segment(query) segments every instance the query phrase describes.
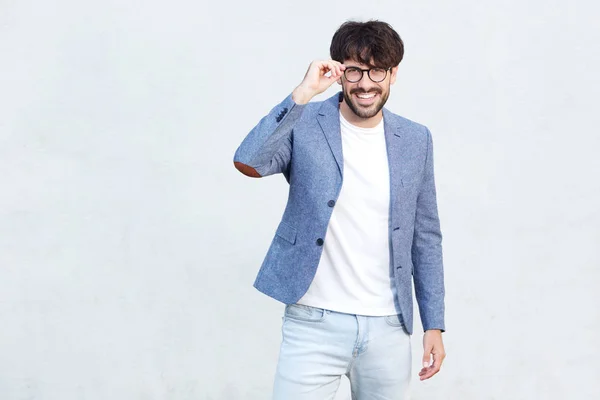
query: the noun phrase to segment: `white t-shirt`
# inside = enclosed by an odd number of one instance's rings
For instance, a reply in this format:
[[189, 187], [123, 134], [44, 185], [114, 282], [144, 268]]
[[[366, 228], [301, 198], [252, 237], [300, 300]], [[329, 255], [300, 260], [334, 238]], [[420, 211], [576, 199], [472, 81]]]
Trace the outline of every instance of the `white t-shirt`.
[[307, 292], [297, 303], [344, 313], [375, 316], [397, 314], [394, 302], [390, 264], [389, 219], [390, 195], [389, 170], [383, 120], [374, 128], [361, 128], [353, 125], [340, 114], [340, 120], [344, 167], [344, 175], [341, 191], [333, 210], [325, 238], [323, 251], [315, 277]]

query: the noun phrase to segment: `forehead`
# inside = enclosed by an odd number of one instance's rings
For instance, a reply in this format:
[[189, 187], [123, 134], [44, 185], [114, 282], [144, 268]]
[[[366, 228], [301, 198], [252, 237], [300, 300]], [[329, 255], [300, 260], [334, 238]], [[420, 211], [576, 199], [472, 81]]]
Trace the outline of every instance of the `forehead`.
[[362, 69], [368, 69], [377, 67], [373, 62], [373, 60], [371, 60], [371, 65], [362, 63], [362, 62], [354, 60], [355, 59], [348, 59], [344, 60], [343, 64], [348, 67], [358, 67]]

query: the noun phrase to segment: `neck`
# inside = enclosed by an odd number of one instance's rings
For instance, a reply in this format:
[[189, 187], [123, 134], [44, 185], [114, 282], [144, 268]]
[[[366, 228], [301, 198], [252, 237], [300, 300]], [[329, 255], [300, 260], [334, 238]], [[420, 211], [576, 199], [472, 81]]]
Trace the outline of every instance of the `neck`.
[[358, 127], [365, 128], [372, 128], [377, 126], [381, 121], [383, 117], [383, 109], [378, 112], [375, 116], [368, 118], [363, 118], [355, 114], [348, 106], [344, 99], [340, 104], [340, 111], [345, 119], [352, 124]]

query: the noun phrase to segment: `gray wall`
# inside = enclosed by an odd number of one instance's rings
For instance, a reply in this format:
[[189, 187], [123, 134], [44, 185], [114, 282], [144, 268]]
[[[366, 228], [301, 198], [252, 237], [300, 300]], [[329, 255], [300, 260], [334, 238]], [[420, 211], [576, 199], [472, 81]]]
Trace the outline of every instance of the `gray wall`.
[[[422, 331], [413, 335], [413, 399], [549, 399], [600, 398], [599, 370], [600, 199], [599, 112], [597, 3], [547, 0], [479, 2], [455, 1], [240, 2], [148, 1], [0, 1], [0, 399], [43, 399], [268, 399], [278, 352], [282, 306], [251, 287], [285, 205], [288, 187], [282, 175], [256, 180], [244, 177], [232, 167], [233, 151], [255, 123], [299, 83], [311, 59], [327, 57], [333, 31], [347, 18], [380, 18], [392, 23], [406, 42], [406, 54], [387, 106], [393, 111], [429, 126], [434, 136], [439, 203], [444, 239], [447, 292], [447, 359], [441, 373], [427, 383], [418, 382]], [[346, 380], [336, 398], [349, 399]], [[333, 86], [321, 99], [338, 90]]]

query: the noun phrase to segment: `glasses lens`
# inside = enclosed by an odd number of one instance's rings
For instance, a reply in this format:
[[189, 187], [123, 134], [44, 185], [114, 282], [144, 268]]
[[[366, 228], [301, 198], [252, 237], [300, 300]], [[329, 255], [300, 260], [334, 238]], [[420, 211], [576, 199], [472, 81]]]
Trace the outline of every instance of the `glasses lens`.
[[387, 70], [382, 68], [374, 68], [369, 71], [369, 75], [371, 79], [375, 82], [380, 82], [384, 80], [386, 76], [387, 72]]
[[362, 71], [360, 69], [356, 68], [347, 68], [344, 73], [344, 74], [346, 78], [349, 82], [357, 82], [361, 79], [362, 75]]

